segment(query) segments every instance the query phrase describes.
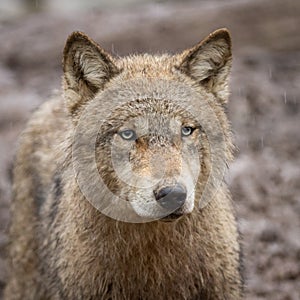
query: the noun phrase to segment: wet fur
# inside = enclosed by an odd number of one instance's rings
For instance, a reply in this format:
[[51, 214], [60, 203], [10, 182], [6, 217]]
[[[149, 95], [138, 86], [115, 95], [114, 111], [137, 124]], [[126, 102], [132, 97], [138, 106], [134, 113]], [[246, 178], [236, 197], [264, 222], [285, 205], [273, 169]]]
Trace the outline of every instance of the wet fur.
[[[44, 104], [33, 116], [21, 138], [14, 169], [14, 176], [10, 254], [11, 260], [11, 274], [5, 293], [5, 300], [22, 299], [73, 299], [210, 299], [242, 299], [242, 286], [240, 268], [240, 248], [236, 223], [230, 195], [224, 182], [214, 197], [202, 210], [195, 206], [193, 212], [174, 222], [155, 221], [143, 224], [133, 224], [113, 220], [97, 211], [84, 197], [78, 188], [71, 163], [71, 138], [74, 127], [85, 105], [96, 93], [135, 77], [156, 78], [175, 80], [199, 89], [199, 93], [207, 93], [226, 135], [228, 162], [232, 157], [229, 125], [223, 107], [228, 98], [227, 78], [231, 63], [230, 38], [227, 30], [220, 30], [193, 48], [175, 56], [155, 56], [145, 55], [114, 59], [87, 37], [80, 33], [75, 33], [68, 39], [64, 54], [64, 100], [58, 96]], [[202, 151], [203, 159], [202, 179], [208, 177], [209, 163], [209, 152], [204, 142]], [[70, 65], [75, 57], [82, 69]], [[199, 181], [197, 197], [201, 194], [204, 185]], [[80, 54], [91, 57], [89, 62]], [[101, 54], [95, 56], [95, 51]]]

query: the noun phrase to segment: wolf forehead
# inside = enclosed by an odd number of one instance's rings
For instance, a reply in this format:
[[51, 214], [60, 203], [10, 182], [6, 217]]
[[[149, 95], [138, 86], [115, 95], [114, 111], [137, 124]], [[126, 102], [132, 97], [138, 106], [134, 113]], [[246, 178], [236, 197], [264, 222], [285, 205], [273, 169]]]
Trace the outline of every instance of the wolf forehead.
[[[112, 130], [121, 129], [135, 129], [139, 128], [144, 129], [164, 129], [168, 128], [177, 131], [182, 126], [200, 127], [204, 117], [201, 113], [198, 113], [193, 104], [199, 101], [199, 94], [194, 92], [190, 89], [176, 81], [161, 79], [151, 79], [151, 84], [146, 78], [135, 78], [110, 87], [101, 92], [92, 99], [87, 105], [84, 113], [89, 116], [88, 122], [100, 120], [104, 123], [110, 125]], [[208, 104], [208, 101], [204, 101], [200, 108], [203, 112]]]
[[126, 101], [127, 97], [125, 99], [122, 104], [114, 108], [111, 113], [109, 119], [116, 124], [120, 124], [124, 123], [124, 126], [129, 125], [148, 128], [153, 127], [168, 127], [172, 126], [179, 127], [176, 125], [197, 126], [198, 124], [197, 119], [186, 108], [179, 104], [170, 97], [172, 99], [159, 99], [158, 95], [153, 95], [153, 98], [146, 98], [142, 99], [140, 98], [130, 101]]
[[163, 77], [163, 78], [170, 77], [175, 70], [176, 58], [168, 54], [157, 55], [143, 54], [139, 55], [132, 55], [121, 58], [116, 61], [116, 65], [122, 70], [124, 79], [127, 79], [138, 76], [146, 76], [150, 78], [154, 78]]

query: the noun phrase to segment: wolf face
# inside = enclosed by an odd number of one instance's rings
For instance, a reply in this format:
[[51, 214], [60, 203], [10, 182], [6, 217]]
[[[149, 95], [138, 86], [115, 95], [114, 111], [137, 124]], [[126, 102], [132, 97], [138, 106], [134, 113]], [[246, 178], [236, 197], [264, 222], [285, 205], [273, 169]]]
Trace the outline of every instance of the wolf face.
[[[81, 156], [81, 167], [76, 176], [85, 182], [80, 187], [88, 199], [98, 197], [102, 211], [114, 209], [109, 204], [103, 206], [105, 193], [100, 192], [98, 179], [100, 175], [101, 182], [110, 191], [111, 199], [107, 201], [119, 206], [119, 214], [126, 214], [125, 210], [120, 208], [120, 203], [126, 203], [126, 208], [130, 207], [136, 215], [147, 220], [159, 219], [170, 220], [192, 212], [203, 188], [209, 177], [208, 170], [212, 171], [212, 163], [220, 167], [228, 158], [228, 137], [223, 137], [224, 126], [227, 126], [222, 107], [228, 97], [227, 78], [231, 63], [231, 47], [229, 33], [225, 30], [218, 30], [193, 48], [175, 56], [156, 56], [144, 55], [115, 60], [95, 43], [82, 33], [75, 33], [69, 37], [64, 53], [64, 76], [66, 105], [75, 129], [76, 149], [73, 153], [75, 157]], [[220, 162], [210, 154], [217, 153], [221, 144], [226, 148], [219, 150], [222, 157]]]
[[[171, 102], [153, 99], [144, 99], [131, 103], [130, 117], [118, 127], [111, 139], [111, 158], [114, 172], [103, 172], [102, 175], [108, 185], [112, 174], [117, 175], [119, 188], [118, 196], [125, 200], [130, 202], [136, 213], [141, 216], [154, 218], [167, 216], [175, 218], [192, 211], [194, 205], [195, 193], [194, 189], [199, 175], [200, 131], [199, 125], [181, 109], [177, 107]], [[122, 110], [126, 115], [126, 108]]]

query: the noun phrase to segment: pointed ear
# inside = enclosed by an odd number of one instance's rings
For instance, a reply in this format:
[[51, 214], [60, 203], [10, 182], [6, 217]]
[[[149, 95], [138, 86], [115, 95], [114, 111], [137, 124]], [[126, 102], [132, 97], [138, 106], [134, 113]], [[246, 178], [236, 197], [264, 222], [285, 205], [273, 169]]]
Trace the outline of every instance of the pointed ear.
[[79, 32], [74, 32], [69, 37], [64, 48], [63, 59], [64, 83], [64, 94], [67, 108], [72, 115], [77, 114], [77, 110], [90, 99], [100, 90], [103, 89], [104, 85], [114, 76], [120, 72], [113, 62], [112, 58], [95, 42], [83, 33]]
[[192, 48], [183, 52], [181, 56], [181, 61], [178, 67], [180, 71], [191, 77], [194, 80], [200, 85], [204, 86], [209, 92], [211, 92], [223, 103], [227, 102], [229, 92], [228, 89], [228, 79], [231, 67], [232, 58], [231, 47], [231, 40], [230, 35], [227, 29], [219, 29], [209, 35], [209, 36]]

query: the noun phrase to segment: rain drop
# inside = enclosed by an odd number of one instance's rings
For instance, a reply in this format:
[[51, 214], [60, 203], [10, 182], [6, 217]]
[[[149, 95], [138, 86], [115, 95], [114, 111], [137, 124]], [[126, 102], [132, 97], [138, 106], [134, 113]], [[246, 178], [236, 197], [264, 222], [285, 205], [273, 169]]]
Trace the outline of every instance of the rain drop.
[[287, 104], [287, 94], [285, 90], [284, 95], [284, 103]]

